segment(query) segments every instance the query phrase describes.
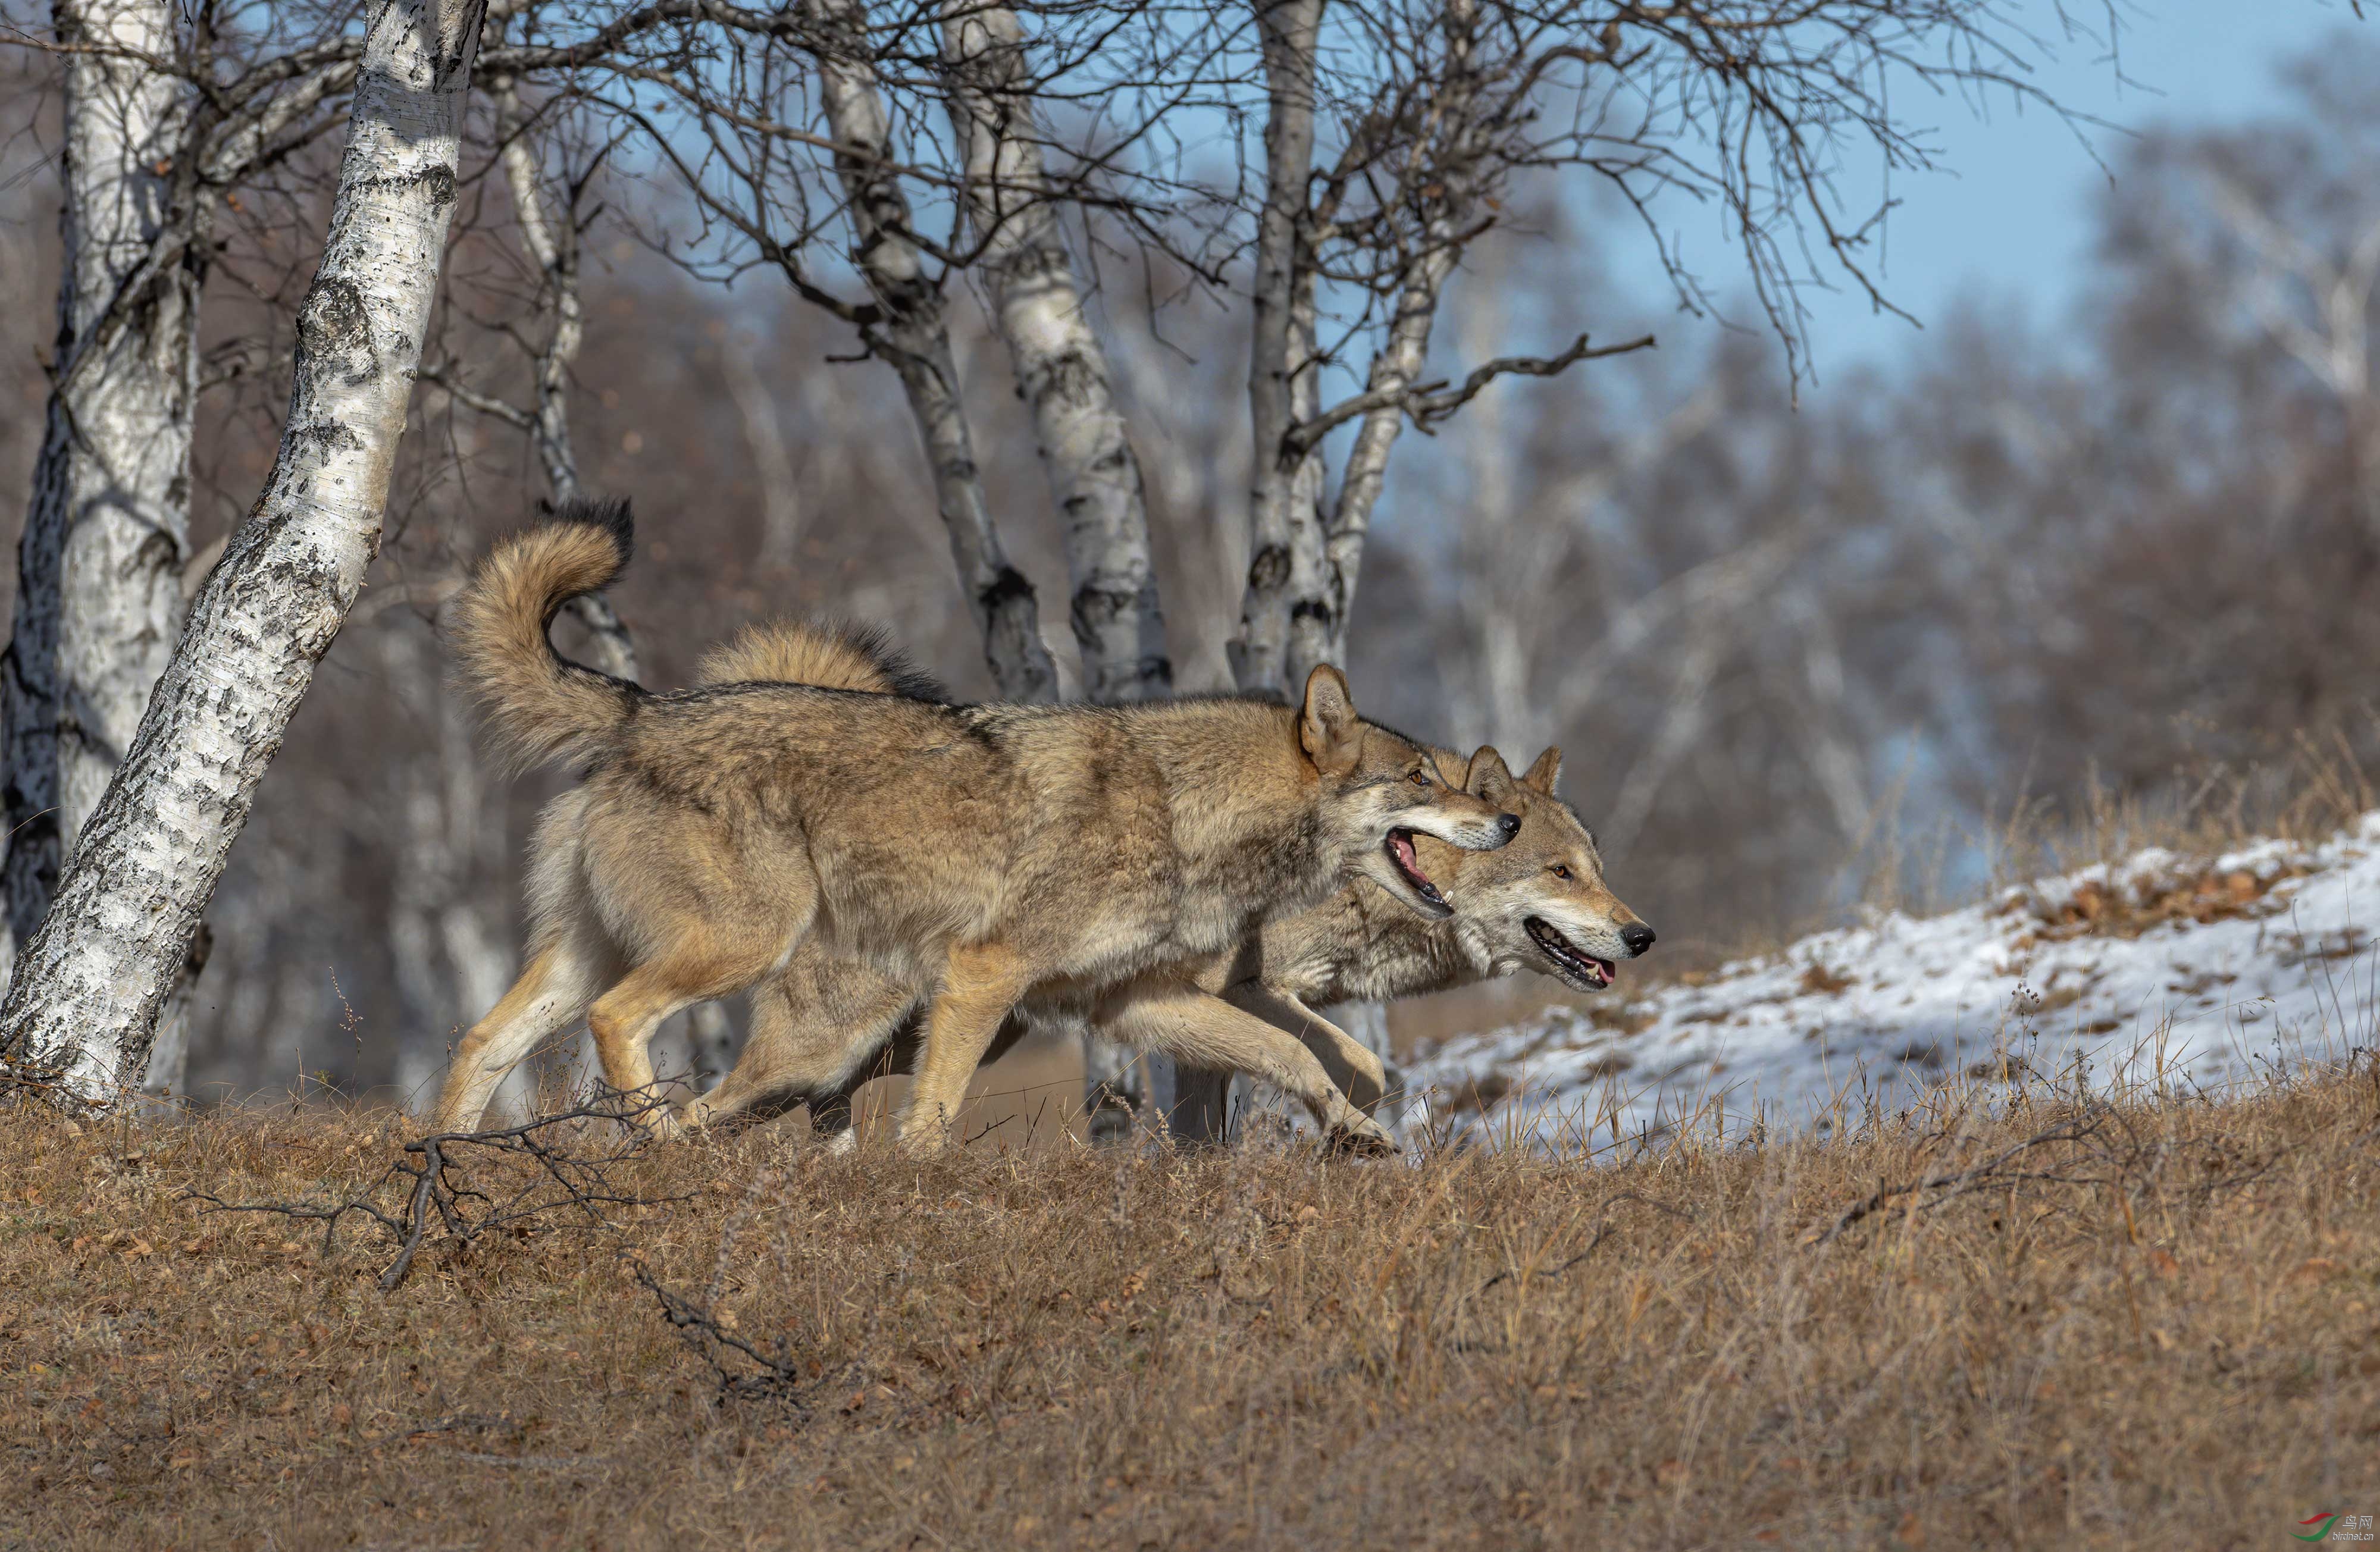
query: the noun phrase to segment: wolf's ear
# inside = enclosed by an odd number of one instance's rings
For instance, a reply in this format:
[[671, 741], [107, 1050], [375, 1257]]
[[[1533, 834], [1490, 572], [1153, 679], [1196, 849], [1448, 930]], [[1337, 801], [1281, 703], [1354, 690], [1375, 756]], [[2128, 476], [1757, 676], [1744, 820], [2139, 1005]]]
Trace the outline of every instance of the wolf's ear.
[[1345, 678], [1329, 663], [1316, 666], [1306, 681], [1298, 732], [1301, 747], [1313, 763], [1325, 773], [1338, 775], [1353, 770], [1360, 753], [1361, 729]]
[[1500, 752], [1491, 746], [1482, 746], [1471, 758], [1464, 785], [1467, 793], [1502, 806], [1514, 789], [1514, 781]]
[[1562, 755], [1559, 747], [1548, 746], [1520, 779], [1521, 783], [1548, 796], [1552, 796], [1562, 761]]

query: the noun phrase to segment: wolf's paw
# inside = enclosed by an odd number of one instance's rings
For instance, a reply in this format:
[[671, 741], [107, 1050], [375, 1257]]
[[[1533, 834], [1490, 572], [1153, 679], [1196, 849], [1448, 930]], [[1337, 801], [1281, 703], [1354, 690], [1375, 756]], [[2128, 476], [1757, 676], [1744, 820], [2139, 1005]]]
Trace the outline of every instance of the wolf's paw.
[[642, 1115], [635, 1124], [640, 1125], [650, 1140], [656, 1143], [666, 1143], [686, 1135], [689, 1129], [677, 1112], [667, 1109], [658, 1109]]
[[839, 1158], [853, 1155], [857, 1151], [858, 1142], [856, 1128], [847, 1127], [828, 1137], [823, 1145], [823, 1152], [827, 1157]]
[[1351, 1109], [1331, 1125], [1327, 1135], [1328, 1146], [1333, 1153], [1357, 1157], [1385, 1158], [1397, 1156], [1401, 1150], [1394, 1138], [1373, 1120]]

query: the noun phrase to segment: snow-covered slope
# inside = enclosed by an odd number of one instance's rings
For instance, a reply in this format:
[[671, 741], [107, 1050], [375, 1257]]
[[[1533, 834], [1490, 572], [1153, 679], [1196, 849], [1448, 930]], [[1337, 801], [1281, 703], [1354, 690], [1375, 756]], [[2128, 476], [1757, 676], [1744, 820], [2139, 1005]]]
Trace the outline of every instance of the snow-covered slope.
[[1514, 1026], [1458, 1038], [1422, 1054], [1405, 1074], [1442, 1124], [1572, 1146], [1658, 1130], [1698, 1110], [1706, 1123], [1723, 1097], [1730, 1134], [1757, 1113], [1771, 1125], [1810, 1125], [1843, 1100], [1855, 1113], [1871, 1097], [1888, 1108], [1920, 1086], [1963, 1071], [1996, 1075], [2012, 1060], [2043, 1075], [2067, 1075], [2083, 1057], [2094, 1083], [2163, 1081], [2214, 1089], [2250, 1076], [2256, 1069], [2372, 1048], [2380, 1000], [2371, 929], [2380, 922], [2380, 810], [2324, 843], [2263, 842], [2223, 856], [2192, 858], [2153, 848], [2115, 867], [2097, 867], [2010, 890], [1989, 903], [1930, 919], [1880, 914], [1863, 926], [1804, 938], [1776, 956], [1730, 964], [1695, 984], [1660, 986], [1630, 1001], [1611, 992], [1580, 1011], [1556, 1008]]

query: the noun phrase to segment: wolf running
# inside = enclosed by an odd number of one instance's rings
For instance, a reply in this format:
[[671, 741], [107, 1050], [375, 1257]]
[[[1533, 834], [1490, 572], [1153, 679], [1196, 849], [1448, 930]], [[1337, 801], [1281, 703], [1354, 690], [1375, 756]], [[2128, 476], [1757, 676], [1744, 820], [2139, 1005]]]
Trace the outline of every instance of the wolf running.
[[1336, 1000], [1408, 996], [1534, 967], [1583, 992], [1603, 988], [1655, 936], [1606, 886], [1593, 834], [1553, 792], [1560, 755], [1550, 748], [1518, 778], [1491, 746], [1465, 760], [1358, 716], [1343, 675], [1318, 666], [1295, 708], [1247, 697], [1192, 697], [1125, 707], [955, 705], [876, 635], [783, 623], [751, 628], [706, 659], [698, 688], [660, 695], [566, 661], [550, 644], [551, 621], [569, 599], [605, 588], [629, 561], [633, 529], [625, 503], [577, 501], [494, 547], [456, 600], [452, 639], [460, 674], [515, 769], [568, 760], [583, 778], [540, 814], [528, 865], [528, 956], [519, 980], [460, 1043], [436, 1110], [440, 1131], [473, 1130], [502, 1080], [534, 1049], [584, 1020], [612, 1087], [651, 1095], [650, 1036], [683, 1007], [750, 991], [751, 1034], [737, 1067], [717, 1088], [652, 1120], [662, 1133], [774, 1115], [804, 1103], [830, 1134], [847, 1128], [851, 1091], [886, 1067], [917, 1074], [898, 1138], [912, 1152], [943, 1146], [975, 1070], [1038, 1023], [1080, 1022], [1114, 1042], [1261, 1079], [1302, 1102], [1334, 1148], [1390, 1153], [1396, 1145], [1373, 1117], [1384, 1083], [1380, 1059], [1313, 1010]]

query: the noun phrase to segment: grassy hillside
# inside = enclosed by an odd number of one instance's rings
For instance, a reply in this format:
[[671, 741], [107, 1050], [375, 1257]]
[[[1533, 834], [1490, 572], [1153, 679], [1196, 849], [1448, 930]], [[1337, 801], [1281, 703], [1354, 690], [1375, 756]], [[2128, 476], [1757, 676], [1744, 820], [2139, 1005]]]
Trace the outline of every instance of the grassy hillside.
[[0, 1543], [25, 1546], [1082, 1546], [2274, 1545], [2310, 1514], [2380, 1512], [2380, 1075], [2365, 1061], [2227, 1101], [1950, 1088], [1914, 1113], [1827, 1140], [1696, 1141], [1591, 1170], [1539, 1155], [1443, 1151], [1412, 1167], [1330, 1162], [1283, 1151], [1139, 1155], [982, 1143], [927, 1167], [872, 1151], [839, 1160], [771, 1134], [624, 1154], [607, 1124], [547, 1127], [531, 1151], [450, 1147], [457, 1222], [521, 1215], [461, 1243], [436, 1213], [403, 1282], [384, 1292], [395, 1233], [350, 1215], [325, 1251], [322, 1224], [205, 1203], [370, 1201], [403, 1228], [407, 1123], [385, 1114], [233, 1113], [137, 1134], [12, 1114], [0, 1159]]

